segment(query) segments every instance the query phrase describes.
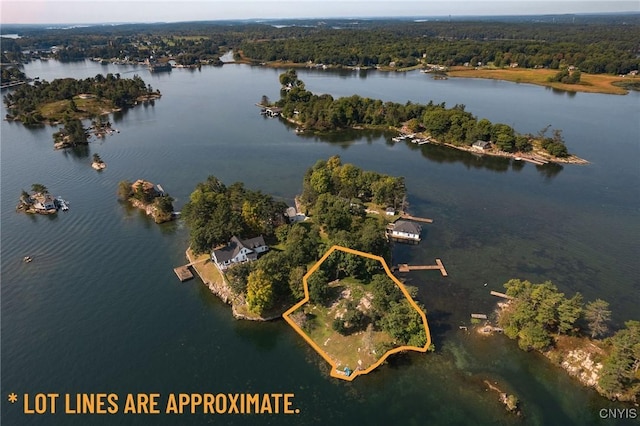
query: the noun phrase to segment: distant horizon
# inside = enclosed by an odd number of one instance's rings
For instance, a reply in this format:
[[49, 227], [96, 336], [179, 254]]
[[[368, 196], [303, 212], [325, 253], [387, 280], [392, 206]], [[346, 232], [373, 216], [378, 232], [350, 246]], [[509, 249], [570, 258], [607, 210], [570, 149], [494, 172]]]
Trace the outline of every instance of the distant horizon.
[[240, 22], [263, 23], [286, 21], [333, 20], [360, 20], [364, 21], [387, 20], [403, 20], [416, 22], [432, 20], [442, 20], [449, 19], [458, 21], [470, 18], [481, 18], [485, 20], [496, 18], [556, 17], [565, 17], [574, 16], [578, 17], [601, 16], [619, 16], [629, 14], [640, 15], [640, 11], [621, 11], [619, 12], [604, 12], [527, 14], [518, 15], [514, 14], [496, 15], [449, 15], [381, 16], [362, 16], [302, 17], [260, 18], [195, 19], [191, 20], [169, 21], [115, 21], [93, 22], [47, 22], [35, 23], [1, 22], [0, 26], [42, 27], [63, 28], [61, 27], [76, 28], [99, 26], [142, 25], [167, 24], [196, 23], [213, 23]]
[[324, 19], [443, 19], [452, 18], [569, 15], [591, 15], [640, 13], [640, 3], [636, 1], [592, 1], [570, 0], [561, 1], [509, 0], [492, 1], [478, 0], [419, 1], [409, 0], [395, 2], [380, 0], [350, 0], [341, 2], [304, 0], [290, 1], [257, 0], [249, 1], [191, 1], [179, 2], [136, 0], [121, 1], [115, 0], [84, 1], [52, 0], [33, 0], [11, 1], [0, 0], [0, 25], [20, 25], [79, 26], [195, 22], [222, 21], [262, 21]]

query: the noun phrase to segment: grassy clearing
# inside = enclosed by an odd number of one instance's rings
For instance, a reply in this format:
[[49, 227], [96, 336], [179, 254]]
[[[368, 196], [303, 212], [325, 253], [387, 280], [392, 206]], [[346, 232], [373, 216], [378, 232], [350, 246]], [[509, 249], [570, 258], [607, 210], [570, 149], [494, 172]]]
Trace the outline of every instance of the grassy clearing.
[[45, 119], [51, 122], [61, 122], [65, 114], [69, 113], [73, 118], [84, 119], [112, 112], [115, 109], [111, 101], [105, 99], [99, 100], [94, 98], [84, 99], [77, 96], [73, 98], [76, 105], [77, 111], [73, 112], [70, 105], [70, 100], [63, 100], [47, 103], [39, 106], [38, 111]]
[[549, 82], [548, 78], [556, 75], [558, 71], [546, 69], [526, 69], [522, 68], [496, 69], [486, 68], [478, 69], [463, 67], [454, 67], [447, 74], [452, 77], [497, 79], [519, 83], [526, 83], [539, 85], [565, 91], [613, 94], [618, 94], [623, 95], [629, 93], [626, 89], [614, 85], [615, 82], [623, 82], [628, 80], [628, 78], [601, 74], [591, 74], [581, 73], [581, 84], [566, 84], [554, 82]]
[[365, 284], [354, 278], [348, 277], [338, 282], [334, 282], [330, 284], [337, 296], [330, 306], [324, 306], [308, 303], [297, 310], [306, 313], [307, 321], [303, 329], [308, 335], [334, 362], [339, 369], [347, 367], [354, 371], [357, 367], [365, 369], [374, 364], [383, 356], [384, 352], [375, 350], [383, 344], [393, 344], [393, 339], [388, 333], [378, 330], [371, 323], [363, 330], [346, 335], [342, 335], [333, 329], [333, 321], [346, 311], [346, 302], [351, 301], [357, 304], [364, 298], [368, 297], [368, 292]]

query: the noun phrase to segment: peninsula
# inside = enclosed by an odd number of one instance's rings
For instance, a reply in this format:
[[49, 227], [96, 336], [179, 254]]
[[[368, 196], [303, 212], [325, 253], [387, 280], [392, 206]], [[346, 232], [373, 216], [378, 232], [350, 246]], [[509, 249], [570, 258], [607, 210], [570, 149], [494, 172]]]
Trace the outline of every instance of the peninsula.
[[554, 130], [552, 136], [547, 136], [548, 126], [541, 130], [537, 135], [517, 133], [511, 126], [501, 123], [493, 123], [486, 119], [479, 119], [466, 111], [464, 105], [456, 105], [452, 108], [446, 108], [445, 103], [437, 104], [430, 102], [425, 105], [411, 103], [401, 104], [363, 98], [357, 95], [336, 99], [327, 94], [317, 95], [306, 90], [304, 82], [299, 79], [295, 70], [291, 69], [280, 75], [281, 97], [267, 112], [272, 111], [272, 115], [278, 115], [298, 125], [299, 131], [334, 131], [347, 128], [372, 128], [393, 129], [404, 132], [402, 138], [410, 134], [412, 138], [418, 138], [420, 143], [431, 143], [444, 145], [453, 148], [483, 154], [521, 159], [541, 165], [549, 162], [583, 164], [588, 162], [571, 154], [569, 155], [560, 130]]
[[[297, 199], [296, 207], [289, 207], [267, 195], [245, 188], [241, 182], [227, 186], [213, 176], [198, 184], [189, 201], [183, 208], [181, 217], [189, 227], [192, 256], [190, 262], [201, 259], [201, 255], [208, 254], [211, 264], [215, 265], [223, 280], [215, 276], [202, 280], [209, 283], [219, 282], [214, 291], [225, 301], [232, 304], [235, 317], [252, 319], [263, 319], [279, 317], [296, 302], [304, 298], [303, 277], [318, 260], [321, 253], [333, 245], [345, 246], [390, 260], [390, 243], [386, 237], [387, 224], [396, 216], [367, 213], [377, 206], [384, 212], [387, 206], [397, 209], [402, 205], [406, 192], [403, 179], [361, 169], [351, 164], [344, 164], [338, 156], [316, 162], [304, 175], [302, 193]], [[196, 272], [208, 263], [194, 265]], [[350, 267], [355, 267], [360, 263], [353, 261]]]

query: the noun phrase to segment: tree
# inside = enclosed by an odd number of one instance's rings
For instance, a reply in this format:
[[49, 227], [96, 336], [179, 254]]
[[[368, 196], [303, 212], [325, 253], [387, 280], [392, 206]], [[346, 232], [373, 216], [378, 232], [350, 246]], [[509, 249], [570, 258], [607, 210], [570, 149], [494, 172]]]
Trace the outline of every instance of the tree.
[[606, 334], [609, 328], [608, 325], [611, 315], [608, 302], [601, 299], [596, 299], [596, 300], [587, 304], [585, 308], [584, 316], [588, 323], [588, 327], [592, 338], [600, 337]]
[[307, 279], [307, 282], [309, 294], [310, 303], [322, 305], [328, 302], [331, 295], [331, 291], [328, 285], [328, 280], [326, 274], [323, 270], [319, 269], [311, 274]]
[[624, 400], [634, 401], [640, 398], [640, 321], [629, 321], [625, 323], [625, 328], [618, 331], [608, 341], [611, 345], [611, 351], [609, 356], [604, 360], [599, 383], [601, 387], [609, 396]]
[[47, 194], [49, 193], [47, 187], [43, 185], [38, 183], [33, 183], [35, 184], [32, 184], [31, 188], [34, 193]]
[[289, 286], [291, 293], [296, 300], [300, 300], [304, 297], [303, 278], [306, 273], [306, 268], [303, 266], [298, 266], [291, 269], [289, 275]]
[[119, 199], [123, 201], [127, 200], [133, 195], [132, 190], [132, 184], [130, 181], [124, 180], [119, 182], [117, 194]]
[[265, 272], [259, 269], [250, 273], [247, 280], [247, 297], [246, 299], [249, 310], [259, 315], [273, 306], [274, 297], [271, 281]]

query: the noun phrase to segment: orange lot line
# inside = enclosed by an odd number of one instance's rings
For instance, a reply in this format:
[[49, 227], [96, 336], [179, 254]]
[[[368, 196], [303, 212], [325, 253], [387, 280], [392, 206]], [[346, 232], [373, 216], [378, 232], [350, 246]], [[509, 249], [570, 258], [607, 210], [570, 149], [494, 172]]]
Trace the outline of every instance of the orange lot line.
[[[303, 277], [303, 284], [305, 297], [299, 302], [284, 313], [283, 317], [287, 323], [311, 345], [332, 367], [330, 374], [332, 377], [344, 380], [351, 381], [360, 375], [368, 374], [379, 366], [391, 355], [400, 352], [409, 350], [420, 352], [426, 352], [431, 344], [431, 338], [426, 316], [409, 294], [402, 283], [394, 276], [383, 258], [379, 256], [336, 245], [333, 245], [321, 258]], [[395, 282], [414, 309], [416, 309], [422, 318], [425, 329], [426, 338], [426, 342], [423, 347], [411, 346], [399, 346], [388, 351], [375, 363], [364, 370], [355, 370], [348, 376], [337, 369], [337, 365], [324, 350], [305, 333], [290, 317], [291, 314], [309, 301], [309, 293], [307, 280], [332, 253], [336, 250], [372, 259], [381, 263], [387, 275]]]

